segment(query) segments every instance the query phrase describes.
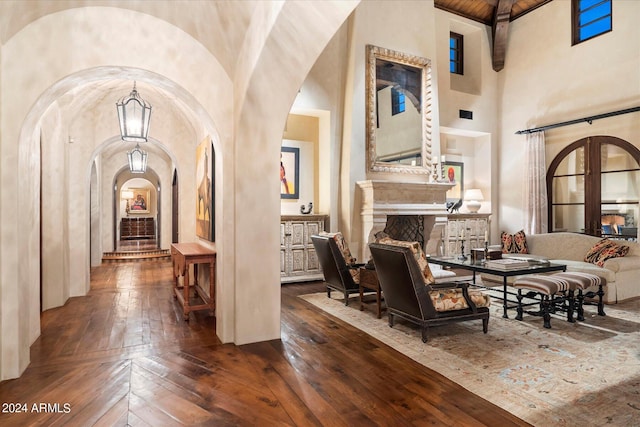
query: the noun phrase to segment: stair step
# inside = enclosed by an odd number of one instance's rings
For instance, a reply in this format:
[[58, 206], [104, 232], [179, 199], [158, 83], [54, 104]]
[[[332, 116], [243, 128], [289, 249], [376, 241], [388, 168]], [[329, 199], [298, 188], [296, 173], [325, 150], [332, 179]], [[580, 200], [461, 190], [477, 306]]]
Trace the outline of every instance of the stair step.
[[104, 253], [102, 258], [103, 262], [122, 261], [133, 261], [154, 260], [171, 257], [170, 256], [169, 250], [151, 250], [147, 251], [137, 251], [135, 252], [131, 251], [127, 252], [127, 251], [108, 252]]

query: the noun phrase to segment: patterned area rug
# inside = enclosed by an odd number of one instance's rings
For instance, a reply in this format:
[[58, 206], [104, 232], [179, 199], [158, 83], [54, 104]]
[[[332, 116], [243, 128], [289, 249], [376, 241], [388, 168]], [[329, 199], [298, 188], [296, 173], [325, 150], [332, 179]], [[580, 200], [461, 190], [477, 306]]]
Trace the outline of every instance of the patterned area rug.
[[342, 294], [333, 292], [330, 300], [325, 293], [302, 295], [303, 299], [372, 336], [420, 363], [444, 375], [469, 390], [536, 426], [640, 426], [640, 301], [636, 301], [605, 307], [606, 317], [597, 316], [596, 306], [586, 306], [584, 322], [570, 323], [558, 316], [552, 316], [552, 329], [543, 329], [542, 318], [526, 315], [522, 321], [515, 320], [515, 309], [509, 312], [510, 319], [503, 319], [501, 304], [493, 300], [488, 333], [483, 335], [481, 321], [469, 321], [430, 329], [429, 342], [422, 344], [419, 329], [397, 318], [393, 329], [388, 326], [387, 316], [383, 313], [382, 319], [377, 319], [373, 304], [363, 311], [359, 311], [359, 300], [353, 297], [347, 307], [342, 301]]

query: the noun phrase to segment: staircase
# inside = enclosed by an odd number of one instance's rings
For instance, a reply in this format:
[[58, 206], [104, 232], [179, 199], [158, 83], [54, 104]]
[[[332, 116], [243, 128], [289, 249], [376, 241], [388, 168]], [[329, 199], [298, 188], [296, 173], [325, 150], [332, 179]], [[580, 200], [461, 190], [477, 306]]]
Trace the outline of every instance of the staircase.
[[147, 261], [166, 260], [170, 258], [170, 253], [168, 249], [151, 249], [153, 250], [130, 251], [126, 251], [104, 252], [102, 260], [104, 262], [119, 262], [142, 261]]

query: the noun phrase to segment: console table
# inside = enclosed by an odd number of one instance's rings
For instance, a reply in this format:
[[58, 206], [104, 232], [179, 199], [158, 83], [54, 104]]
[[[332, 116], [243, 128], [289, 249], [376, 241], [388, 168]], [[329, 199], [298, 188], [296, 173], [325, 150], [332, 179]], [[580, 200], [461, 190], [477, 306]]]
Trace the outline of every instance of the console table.
[[[189, 313], [192, 311], [208, 309], [215, 313], [215, 273], [216, 253], [215, 249], [209, 249], [197, 243], [175, 243], [171, 245], [171, 254], [173, 266], [173, 273], [175, 281], [174, 290], [174, 298], [180, 301], [183, 308], [183, 314], [185, 322], [189, 320]], [[209, 290], [208, 295], [198, 283], [198, 264], [209, 264]], [[190, 288], [194, 289], [195, 296], [198, 296], [202, 300], [202, 304], [191, 305], [190, 300]], [[193, 286], [189, 284], [189, 266], [193, 264], [194, 280]], [[182, 287], [179, 283], [179, 276], [183, 276], [183, 282]]]

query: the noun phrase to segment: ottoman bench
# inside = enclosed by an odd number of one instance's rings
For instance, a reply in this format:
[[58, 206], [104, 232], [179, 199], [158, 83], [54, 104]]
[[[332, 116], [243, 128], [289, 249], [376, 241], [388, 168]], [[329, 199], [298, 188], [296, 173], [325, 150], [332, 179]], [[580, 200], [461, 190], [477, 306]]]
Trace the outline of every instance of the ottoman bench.
[[[569, 281], [555, 274], [553, 275], [528, 275], [520, 277], [514, 282], [513, 286], [518, 289], [517, 298], [518, 302], [516, 320], [522, 320], [524, 311], [522, 301], [524, 296], [522, 293], [523, 289], [529, 291], [528, 296], [537, 294], [541, 296], [540, 311], [536, 312], [530, 314], [543, 316], [544, 328], [551, 328], [550, 319], [551, 312], [555, 310], [555, 294], [563, 294], [562, 301], [564, 301], [564, 296], [570, 288]], [[574, 303], [570, 301], [569, 308], [572, 311]], [[574, 317], [570, 312], [570, 318]]]
[[[603, 290], [603, 285], [606, 285], [606, 280], [594, 274], [579, 272], [564, 272], [553, 274], [553, 277], [564, 279], [569, 282], [569, 294], [570, 304], [576, 289], [578, 292], [577, 301], [575, 306], [577, 313], [577, 320], [582, 321], [584, 320], [584, 313], [583, 306], [585, 296], [590, 297], [599, 296], [598, 303], [598, 315], [605, 316], [603, 300], [604, 291]], [[584, 290], [593, 286], [598, 287], [598, 291], [594, 293], [592, 292], [585, 295], [583, 293]], [[572, 321], [572, 319], [567, 320]]]

